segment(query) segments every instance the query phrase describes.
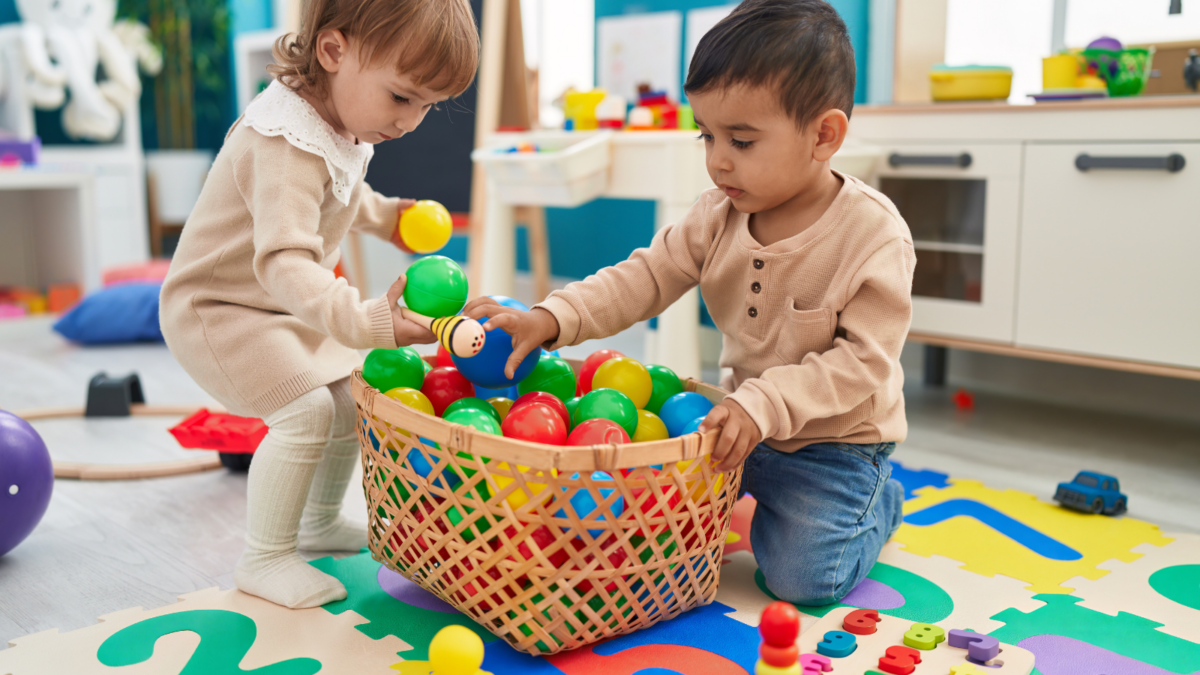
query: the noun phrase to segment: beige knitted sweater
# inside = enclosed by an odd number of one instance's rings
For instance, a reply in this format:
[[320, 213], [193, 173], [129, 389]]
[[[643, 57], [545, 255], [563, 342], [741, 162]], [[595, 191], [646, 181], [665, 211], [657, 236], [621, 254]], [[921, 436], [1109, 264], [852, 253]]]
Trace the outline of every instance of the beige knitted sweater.
[[311, 390], [345, 377], [363, 362], [356, 349], [397, 347], [386, 297], [364, 301], [356, 290], [332, 272], [340, 257], [339, 244], [349, 230], [365, 231], [388, 239], [397, 221], [398, 200], [377, 194], [363, 181], [372, 146], [359, 147], [340, 137], [298, 96], [275, 84], [249, 107], [227, 135], [183, 233], [161, 292], [160, 326], [172, 354], [197, 383], [235, 414], [262, 417]]
[[915, 259], [910, 230], [888, 198], [853, 177], [844, 176], [844, 185], [830, 207], [816, 223], [797, 235], [763, 248], [748, 232], [749, 216], [736, 210], [720, 189], [707, 190], [679, 223], [660, 229], [649, 248], [637, 249], [629, 259], [552, 294], [541, 306], [554, 314], [561, 329], [555, 348], [609, 335], [657, 315], [697, 284], [724, 342], [719, 365], [732, 368], [732, 378], [721, 383], [754, 420], [770, 446], [788, 452], [819, 442], [869, 443], [904, 440], [907, 432], [899, 357], [911, 320], [911, 288]]

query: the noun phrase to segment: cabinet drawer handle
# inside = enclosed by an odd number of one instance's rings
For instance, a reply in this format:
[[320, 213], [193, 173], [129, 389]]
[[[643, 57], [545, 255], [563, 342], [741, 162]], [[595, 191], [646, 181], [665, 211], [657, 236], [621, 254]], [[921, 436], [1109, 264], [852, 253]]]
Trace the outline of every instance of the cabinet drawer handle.
[[1078, 155], [1075, 160], [1075, 167], [1080, 171], [1087, 171], [1091, 169], [1129, 169], [1162, 170], [1173, 173], [1180, 171], [1185, 167], [1186, 163], [1185, 157], [1177, 152], [1164, 156], [1094, 156], [1084, 153]]
[[945, 166], [963, 168], [968, 168], [972, 163], [972, 156], [966, 152], [956, 155], [906, 155], [893, 152], [888, 158], [889, 165], [893, 167], [910, 166]]

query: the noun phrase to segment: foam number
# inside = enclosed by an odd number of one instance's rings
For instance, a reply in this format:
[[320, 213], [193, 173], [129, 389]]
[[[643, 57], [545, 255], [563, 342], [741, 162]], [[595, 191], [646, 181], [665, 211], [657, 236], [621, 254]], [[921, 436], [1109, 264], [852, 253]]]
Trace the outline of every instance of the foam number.
[[984, 671], [979, 670], [974, 664], [966, 663], [962, 663], [950, 668], [950, 675], [985, 675]]
[[916, 664], [921, 662], [921, 657], [918, 651], [909, 647], [895, 645], [889, 647], [885, 652], [885, 656], [879, 659], [879, 668], [892, 675], [908, 675], [913, 672]]
[[858, 609], [847, 614], [843, 621], [843, 630], [858, 635], [870, 635], [877, 631], [876, 624], [880, 622], [881, 618], [879, 612], [873, 609]]
[[225, 610], [206, 609], [186, 611], [159, 616], [127, 626], [105, 640], [97, 652], [97, 659], [107, 667], [119, 667], [140, 664], [153, 657], [156, 642], [160, 637], [177, 632], [193, 632], [200, 636], [200, 642], [179, 675], [313, 675], [322, 669], [322, 663], [312, 658], [290, 659], [249, 671], [239, 668], [240, 663], [255, 641], [257, 633], [255, 621], [241, 614]]
[[825, 633], [824, 638], [816, 647], [818, 654], [836, 658], [843, 658], [850, 655], [855, 651], [857, 644], [855, 636], [849, 633], [842, 631], [829, 631]]
[[965, 630], [954, 629], [950, 631], [948, 644], [952, 647], [967, 649], [969, 658], [982, 662], [987, 662], [997, 657], [1000, 651], [1000, 644], [997, 638]]
[[800, 656], [800, 661], [803, 671], [803, 675], [820, 675], [825, 672], [833, 670], [832, 664], [829, 658], [818, 654], [804, 654]]
[[903, 641], [905, 645], [923, 650], [931, 650], [935, 648], [937, 644], [945, 640], [945, 631], [940, 627], [931, 624], [923, 623], [914, 623], [908, 631], [904, 634]]

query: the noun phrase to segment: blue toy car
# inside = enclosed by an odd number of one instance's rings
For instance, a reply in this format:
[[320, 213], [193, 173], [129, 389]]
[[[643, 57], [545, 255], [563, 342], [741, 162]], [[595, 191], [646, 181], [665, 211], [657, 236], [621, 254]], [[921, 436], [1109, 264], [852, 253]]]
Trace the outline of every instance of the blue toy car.
[[1121, 493], [1118, 480], [1114, 477], [1090, 471], [1080, 471], [1072, 481], [1059, 483], [1054, 499], [1064, 506], [1075, 510], [1097, 514], [1118, 515], [1125, 512], [1127, 507], [1127, 497]]

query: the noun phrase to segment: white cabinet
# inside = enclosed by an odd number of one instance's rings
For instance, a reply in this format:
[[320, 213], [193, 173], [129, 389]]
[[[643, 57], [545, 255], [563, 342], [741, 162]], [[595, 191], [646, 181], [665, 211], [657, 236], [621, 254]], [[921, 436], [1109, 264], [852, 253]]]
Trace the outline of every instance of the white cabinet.
[[[1132, 360], [1200, 368], [1200, 193], [1200, 142], [1159, 143], [1091, 143], [1033, 144], [1027, 145], [1021, 214], [1020, 272], [1016, 335], [1017, 345]], [[1165, 168], [1076, 168], [1077, 159], [1085, 155], [1084, 164], [1128, 164], [1131, 157], [1150, 167], [1174, 154], [1184, 159], [1183, 169], [1172, 171]]]
[[1014, 314], [1022, 144], [1012, 143], [920, 144], [881, 143], [885, 155], [874, 183], [894, 202], [911, 229], [917, 256], [913, 292], [913, 331], [1008, 343], [1014, 339]]

